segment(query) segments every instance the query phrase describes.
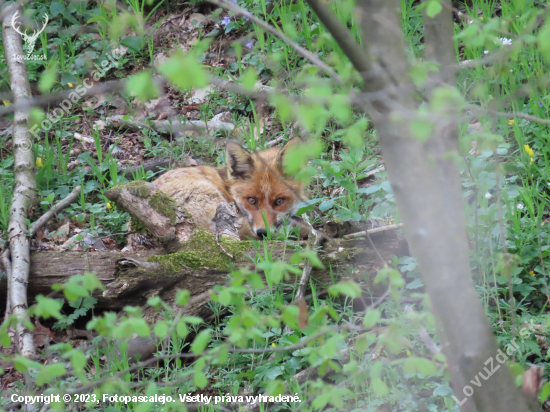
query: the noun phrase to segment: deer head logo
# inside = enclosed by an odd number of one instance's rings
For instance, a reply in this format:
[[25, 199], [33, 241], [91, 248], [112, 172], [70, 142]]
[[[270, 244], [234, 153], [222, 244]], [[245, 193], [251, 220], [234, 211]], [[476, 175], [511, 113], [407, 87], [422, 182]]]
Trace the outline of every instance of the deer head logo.
[[42, 28], [37, 31], [33, 31], [32, 35], [27, 35], [27, 31], [21, 32], [17, 25], [21, 23], [16, 22], [17, 16], [18, 18], [19, 11], [16, 11], [12, 18], [12, 26], [16, 32], [20, 34], [22, 38], [25, 42], [25, 48], [29, 54], [33, 52], [36, 41], [41, 32], [44, 30], [48, 22], [48, 16], [49, 15], [45, 14], [45, 20]]

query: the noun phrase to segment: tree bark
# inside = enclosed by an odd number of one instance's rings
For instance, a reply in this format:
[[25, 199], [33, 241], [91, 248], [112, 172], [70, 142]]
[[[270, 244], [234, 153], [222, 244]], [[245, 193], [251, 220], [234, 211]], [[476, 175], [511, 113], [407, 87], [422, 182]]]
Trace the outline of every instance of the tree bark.
[[[8, 236], [11, 259], [11, 273], [8, 272], [10, 292], [8, 309], [18, 318], [16, 330], [19, 350], [23, 356], [31, 356], [35, 354], [33, 338], [25, 323], [28, 318], [27, 311], [27, 287], [29, 271], [29, 243], [27, 237], [28, 231], [26, 221], [30, 207], [37, 202], [37, 188], [34, 170], [34, 162], [33, 145], [27, 129], [28, 114], [26, 110], [17, 110], [14, 115], [13, 126], [14, 170], [14, 177], [15, 181], [8, 227]], [[15, 104], [31, 96], [31, 91], [27, 73], [25, 61], [17, 59], [24, 54], [20, 35], [15, 31], [12, 25], [12, 17], [16, 9], [4, 17], [2, 35], [5, 55]]]
[[[363, 105], [377, 129], [385, 164], [413, 255], [417, 258], [444, 344], [443, 350], [449, 361], [452, 385], [459, 400], [467, 400], [461, 405], [462, 411], [518, 411], [529, 411], [525, 399], [514, 383], [508, 368], [504, 364], [480, 387], [475, 387], [472, 397], [463, 396], [463, 385], [476, 377], [490, 358], [496, 357], [498, 346], [472, 281], [470, 268], [459, 172], [454, 162], [458, 144], [457, 113], [448, 107], [442, 108], [440, 121], [434, 122], [430, 138], [424, 142], [412, 135], [412, 125], [417, 107], [414, 96], [422, 96], [409, 75], [410, 66], [407, 61], [399, 16], [400, 0], [357, 0], [357, 8], [362, 37], [363, 51], [357, 43], [340, 45], [364, 80], [364, 91], [370, 94], [369, 102]], [[451, 8], [451, 1], [443, 0], [443, 12], [432, 19], [425, 15], [426, 57], [440, 63], [445, 71], [450, 61], [455, 63]], [[336, 23], [334, 13], [317, 14], [338, 42], [345, 37], [338, 32], [349, 30], [341, 24]], [[428, 103], [436, 87], [449, 85], [455, 87], [454, 73], [447, 71], [437, 75], [435, 84], [427, 84]], [[370, 61], [366, 64], [350, 54], [350, 50], [354, 53], [361, 53]], [[320, 0], [307, 0], [313, 9], [319, 8]]]

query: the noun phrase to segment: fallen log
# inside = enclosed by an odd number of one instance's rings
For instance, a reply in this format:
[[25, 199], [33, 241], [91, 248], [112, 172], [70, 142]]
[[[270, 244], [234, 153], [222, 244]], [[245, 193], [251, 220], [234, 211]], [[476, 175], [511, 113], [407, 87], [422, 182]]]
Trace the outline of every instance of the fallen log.
[[[236, 269], [246, 267], [255, 268], [253, 263], [260, 257], [265, 258], [261, 244], [245, 241], [234, 241], [223, 238], [218, 242], [234, 257], [234, 261], [220, 249], [212, 233], [198, 232], [179, 252], [168, 255], [161, 254], [157, 251], [131, 252], [93, 252], [49, 251], [32, 253], [28, 291], [30, 304], [38, 294], [48, 295], [53, 284], [66, 282], [71, 276], [82, 274], [86, 271], [94, 273], [106, 288], [103, 292], [97, 291], [93, 294], [98, 300], [95, 310], [118, 310], [127, 305], [143, 306], [151, 296], [158, 296], [170, 305], [174, 302], [175, 294], [178, 289], [188, 289], [192, 297], [202, 296], [186, 308], [185, 314], [198, 316], [208, 319], [212, 314], [208, 306], [210, 299], [209, 291], [216, 285], [227, 284], [230, 263]], [[325, 269], [313, 268], [311, 278], [321, 289], [331, 284], [334, 279], [351, 278], [361, 283], [375, 295], [382, 295], [386, 285], [373, 285], [372, 278], [383, 265], [374, 249], [364, 240], [352, 240], [342, 239], [326, 243], [323, 250], [319, 251], [319, 256], [324, 265]], [[373, 236], [376, 248], [386, 262], [390, 262], [391, 256], [400, 252], [400, 241], [397, 236], [382, 234]], [[291, 245], [280, 242], [269, 242], [270, 259], [288, 261], [293, 252]], [[147, 321], [155, 321], [157, 314], [154, 308], [144, 310]], [[0, 287], [0, 299], [5, 299], [5, 282]], [[298, 279], [290, 279], [289, 283], [297, 283]], [[0, 300], [0, 308], [5, 303]]]

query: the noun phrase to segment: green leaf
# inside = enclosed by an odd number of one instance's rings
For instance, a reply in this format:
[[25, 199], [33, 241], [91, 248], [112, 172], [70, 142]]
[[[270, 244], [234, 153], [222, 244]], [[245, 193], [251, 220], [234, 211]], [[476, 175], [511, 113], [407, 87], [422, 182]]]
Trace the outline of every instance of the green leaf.
[[208, 379], [207, 378], [202, 371], [199, 371], [195, 370], [194, 377], [194, 382], [197, 387], [201, 389], [205, 387], [208, 383]]
[[440, 2], [440, 0], [430, 0], [428, 4], [426, 10], [426, 14], [431, 18], [435, 17], [438, 14], [442, 11], [442, 6]]
[[70, 355], [71, 365], [74, 370], [81, 370], [86, 366], [87, 362], [86, 356], [80, 351], [78, 350], [73, 350]]
[[546, 20], [538, 35], [538, 49], [540, 50], [547, 61], [550, 60], [550, 20], [546, 18]]
[[229, 359], [228, 353], [228, 349], [226, 344], [225, 344], [218, 346], [216, 349], [217, 353], [217, 357], [214, 362], [216, 364], [220, 365], [224, 365], [228, 363], [228, 357]]
[[184, 320], [180, 320], [176, 328], [176, 332], [178, 336], [179, 337], [184, 338], [187, 336], [188, 332], [188, 328], [186, 323]]
[[1, 345], [6, 348], [10, 347], [11, 345], [11, 339], [8, 334], [7, 331], [1, 331], [0, 334], [0, 345]]
[[379, 395], [380, 396], [386, 396], [389, 392], [389, 390], [387, 386], [384, 381], [383, 381], [379, 378], [374, 378], [371, 383], [371, 387], [375, 393]]
[[361, 296], [361, 288], [356, 282], [352, 281], [347, 281], [343, 282], [340, 282], [337, 284], [329, 287], [329, 292], [334, 295], [341, 294], [355, 298]]
[[63, 3], [59, 2], [55, 2], [50, 5], [50, 12], [53, 17], [55, 17], [61, 13], [65, 10], [65, 7]]
[[152, 74], [149, 70], [145, 70], [134, 75], [130, 77], [126, 85], [126, 90], [137, 97], [140, 101], [148, 101], [157, 98], [159, 94], [157, 87], [153, 79]]
[[155, 325], [153, 330], [156, 336], [162, 339], [162, 338], [166, 337], [166, 336], [168, 332], [168, 326], [166, 322], [164, 321], [158, 321]]
[[[95, 274], [86, 271], [83, 276], [82, 279], [82, 283], [85, 288], [89, 291], [92, 292], [96, 290], [103, 290], [105, 289], [101, 282]], [[87, 299], [86, 297], [85, 300]]]
[[189, 323], [187, 324], [191, 324], [195, 325], [200, 324], [204, 322], [202, 318], [194, 316], [187, 316], [185, 317], [184, 318], [185, 322]]
[[363, 323], [365, 327], [369, 328], [373, 326], [377, 323], [380, 318], [381, 315], [379, 310], [377, 309], [372, 309], [367, 311], [364, 318]]
[[290, 264], [296, 264], [300, 263], [304, 259], [309, 259], [313, 267], [320, 268], [324, 268], [323, 264], [319, 258], [316, 251], [308, 249], [295, 253], [292, 255], [289, 261]]
[[39, 372], [36, 378], [36, 385], [39, 386], [52, 382], [55, 378], [59, 377], [64, 376], [67, 372], [62, 363], [54, 363], [54, 364], [43, 366]]
[[179, 290], [176, 292], [176, 296], [175, 301], [178, 306], [183, 306], [188, 302], [190, 295], [190, 294], [189, 290]]
[[378, 360], [372, 364], [370, 372], [370, 378], [373, 379], [379, 378], [381, 376], [382, 370], [383, 365], [381, 360]]
[[129, 36], [120, 41], [120, 44], [125, 46], [135, 52], [139, 52], [143, 47], [145, 43], [144, 39], [140, 36]]
[[142, 319], [132, 318], [128, 320], [128, 324], [131, 325], [132, 329], [133, 332], [142, 337], [146, 337], [150, 335], [150, 331], [149, 327], [144, 319]]
[[294, 174], [304, 167], [308, 160], [308, 159], [316, 157], [321, 153], [323, 146], [319, 140], [311, 139], [304, 143], [298, 143], [287, 149], [283, 161], [285, 171], [290, 174]]
[[331, 391], [326, 390], [328, 391], [323, 391], [315, 397], [312, 403], [313, 408], [318, 410], [323, 408], [326, 406], [330, 399], [332, 395]]
[[433, 126], [433, 122], [421, 118], [417, 118], [411, 121], [411, 128], [413, 135], [421, 141], [427, 141], [430, 137], [432, 132]]
[[351, 127], [353, 128], [348, 128], [346, 132], [343, 136], [343, 140], [345, 144], [354, 147], [361, 147], [363, 143], [363, 139], [362, 134], [365, 131], [356, 130], [358, 129]]
[[40, 295], [36, 297], [37, 303], [33, 307], [32, 314], [41, 317], [45, 319], [49, 319], [51, 317], [58, 319], [60, 319], [62, 315], [61, 315], [60, 311], [62, 307], [62, 302], [56, 299], [51, 299]]
[[194, 57], [180, 53], [177, 53], [176, 55], [165, 62], [160, 66], [160, 71], [169, 81], [173, 85], [180, 90], [185, 91], [193, 87], [200, 88], [206, 86], [207, 82], [207, 76], [204, 70]]
[[256, 72], [253, 68], [250, 67], [246, 69], [241, 77], [241, 83], [244, 88], [248, 90], [253, 90], [254, 86], [255, 85], [257, 81], [257, 77]]
[[430, 360], [422, 358], [414, 357], [409, 357], [404, 361], [403, 368], [404, 372], [408, 373], [412, 373], [416, 372], [420, 373], [424, 375], [430, 375], [435, 373], [435, 368], [434, 364]]
[[342, 123], [347, 123], [350, 119], [352, 114], [350, 102], [348, 96], [337, 94], [338, 95], [333, 95], [329, 102], [330, 112], [333, 117], [338, 121]]
[[291, 119], [292, 115], [292, 105], [287, 97], [283, 95], [274, 95], [270, 97], [271, 103], [276, 109], [278, 115], [282, 122], [285, 123]]
[[282, 319], [285, 324], [285, 325], [294, 330], [298, 330], [299, 328], [298, 322], [299, 316], [299, 308], [296, 306], [287, 306], [283, 309], [282, 314]]
[[64, 285], [63, 290], [66, 298], [71, 301], [78, 299], [80, 297], [85, 297], [89, 296], [89, 292], [88, 291], [85, 287], [78, 284], [70, 283], [68, 283]]
[[285, 385], [283, 381], [278, 379], [273, 379], [275, 380], [270, 381], [266, 388], [266, 394], [269, 396], [274, 396], [281, 395], [285, 393]]
[[368, 349], [369, 345], [369, 341], [368, 336], [365, 335], [367, 334], [363, 334], [358, 336], [355, 340], [355, 346], [357, 351], [360, 356], [362, 354]]
[[201, 331], [196, 337], [191, 346], [191, 351], [196, 354], [200, 354], [205, 350], [211, 339], [211, 334], [210, 330], [206, 329], [206, 330]]
[[41, 74], [38, 84], [38, 88], [41, 93], [45, 94], [49, 93], [51, 89], [54, 85], [57, 80], [59, 73], [59, 63], [55, 62], [51, 65]]
[[334, 200], [332, 199], [321, 202], [319, 205], [319, 208], [321, 212], [324, 212], [330, 209], [334, 206]]
[[550, 382], [546, 382], [541, 389], [539, 397], [539, 399], [541, 403], [546, 401], [550, 395]]

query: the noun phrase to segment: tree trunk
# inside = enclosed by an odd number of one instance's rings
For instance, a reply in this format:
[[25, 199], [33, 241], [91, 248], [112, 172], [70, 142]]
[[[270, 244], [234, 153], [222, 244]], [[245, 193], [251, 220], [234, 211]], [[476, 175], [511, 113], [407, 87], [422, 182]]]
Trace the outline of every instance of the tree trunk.
[[[26, 110], [18, 110], [14, 113], [13, 128], [14, 165], [14, 191], [10, 211], [8, 230], [9, 247], [11, 258], [11, 272], [7, 274], [10, 291], [8, 299], [7, 312], [12, 312], [17, 318], [17, 334], [18, 348], [23, 356], [31, 356], [35, 354], [35, 350], [32, 335], [25, 324], [28, 320], [27, 309], [27, 287], [29, 271], [29, 243], [27, 237], [27, 224], [28, 212], [31, 206], [37, 203], [37, 186], [34, 171], [35, 162], [33, 150], [33, 143], [27, 128], [28, 114]], [[23, 54], [21, 35], [16, 32], [12, 23], [14, 13], [21, 10], [15, 9], [3, 19], [2, 34], [5, 54], [15, 105], [32, 96], [27, 73], [25, 61], [20, 59]]]
[[475, 291], [471, 276], [460, 176], [454, 161], [457, 155], [458, 137], [458, 114], [452, 100], [452, 90], [445, 96], [446, 107], [433, 107], [426, 139], [422, 140], [412, 134], [413, 120], [417, 120], [418, 97], [423, 97], [430, 104], [434, 90], [455, 86], [454, 71], [449, 71], [449, 64], [455, 64], [453, 38], [452, 4], [449, 0], [442, 0], [443, 11], [433, 18], [424, 16], [426, 57], [441, 64], [440, 73], [433, 76], [435, 82], [426, 84], [427, 97], [412, 82], [399, 16], [400, 0], [357, 0], [357, 13], [362, 35], [362, 47], [350, 38], [348, 29], [341, 24], [333, 13], [320, 0], [307, 0], [339, 44], [363, 79], [364, 85], [363, 106], [377, 129], [385, 164], [413, 255], [417, 258], [431, 301], [443, 343], [443, 350], [448, 360], [452, 384], [463, 411], [528, 411], [527, 403], [514, 382], [506, 365], [501, 365], [481, 387], [463, 392], [466, 383], [476, 379], [478, 374], [497, 353], [498, 346], [480, 301]]

